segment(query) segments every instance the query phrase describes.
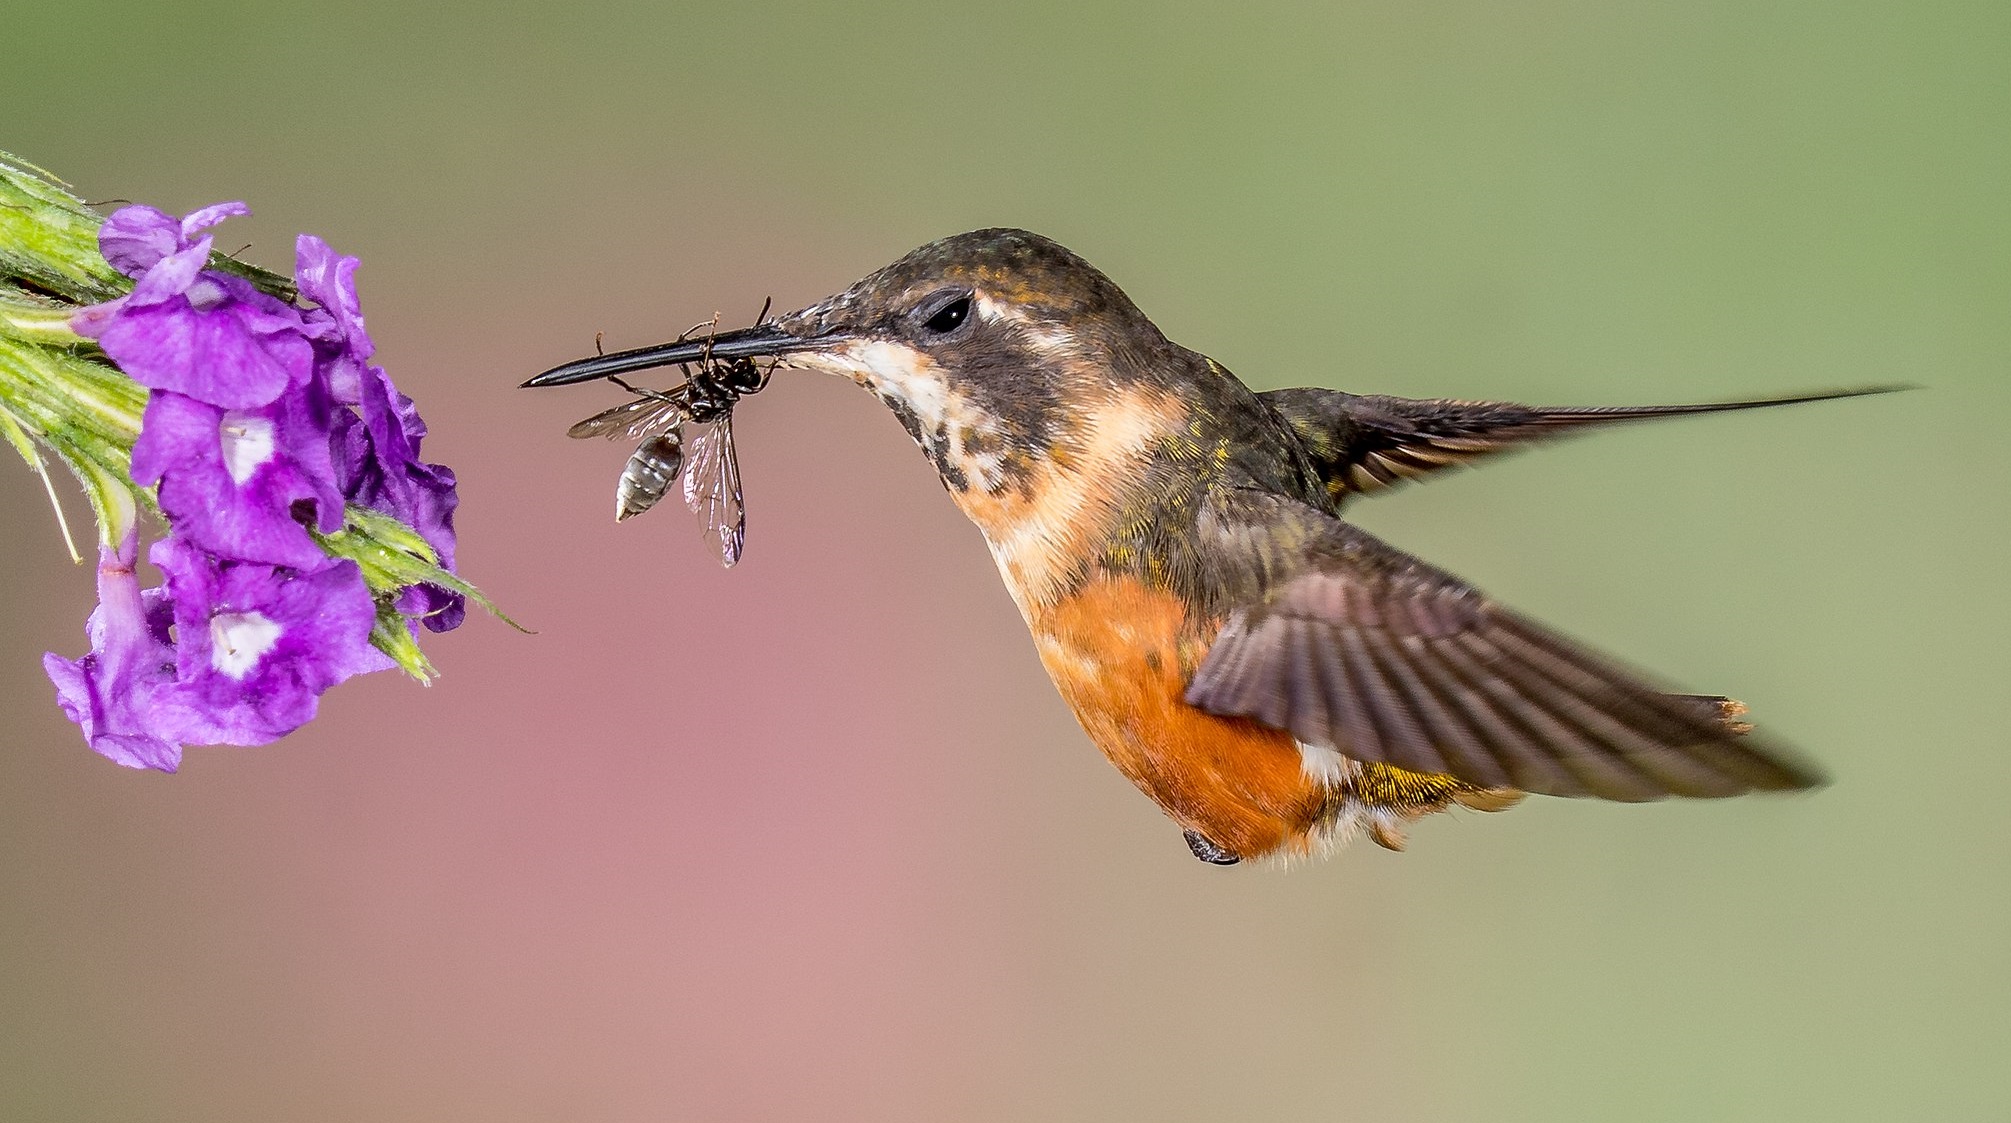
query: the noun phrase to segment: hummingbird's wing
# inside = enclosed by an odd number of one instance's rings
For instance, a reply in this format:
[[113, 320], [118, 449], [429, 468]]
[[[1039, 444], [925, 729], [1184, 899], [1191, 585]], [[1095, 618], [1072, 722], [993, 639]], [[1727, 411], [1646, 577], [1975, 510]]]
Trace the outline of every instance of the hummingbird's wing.
[[1668, 406], [1566, 408], [1525, 406], [1513, 403], [1414, 399], [1313, 388], [1282, 389], [1259, 394], [1296, 433], [1323, 479], [1330, 498], [1337, 504], [1351, 494], [1364, 494], [1531, 443], [1620, 422], [1733, 411], [1887, 392], [1896, 386], [1829, 391], [1775, 399]]
[[1736, 710], [1718, 700], [1665, 693], [1633, 671], [1489, 600], [1470, 586], [1349, 525], [1286, 498], [1241, 491], [1202, 522], [1224, 548], [1257, 552], [1242, 568], [1259, 593], [1231, 611], [1185, 692], [1188, 703], [1219, 714], [1251, 717], [1354, 760], [1382, 762], [1419, 772], [1448, 774], [1478, 786], [1638, 802], [1673, 795], [1717, 798], [1759, 789], [1797, 789], [1820, 782], [1815, 771], [1727, 720]]

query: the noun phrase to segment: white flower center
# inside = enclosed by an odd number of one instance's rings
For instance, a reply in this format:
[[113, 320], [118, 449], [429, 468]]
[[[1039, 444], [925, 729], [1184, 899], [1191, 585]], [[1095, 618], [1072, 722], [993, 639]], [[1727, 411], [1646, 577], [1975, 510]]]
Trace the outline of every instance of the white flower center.
[[227, 296], [225, 290], [215, 282], [205, 278], [199, 278], [189, 286], [184, 295], [196, 311], [207, 311], [223, 303]]
[[211, 618], [212, 648], [212, 665], [219, 672], [235, 680], [242, 680], [258, 662], [261, 657], [275, 645], [283, 630], [281, 625], [257, 612], [221, 613]]
[[274, 426], [270, 419], [230, 411], [224, 415], [220, 425], [222, 454], [229, 473], [236, 484], [244, 485], [257, 468], [271, 460], [275, 453]]

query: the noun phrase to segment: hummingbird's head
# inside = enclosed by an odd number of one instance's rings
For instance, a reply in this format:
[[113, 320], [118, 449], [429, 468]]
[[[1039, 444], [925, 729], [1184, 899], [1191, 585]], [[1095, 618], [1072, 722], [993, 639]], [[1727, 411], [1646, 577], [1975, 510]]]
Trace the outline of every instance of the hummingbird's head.
[[[863, 346], [899, 349], [971, 380], [1013, 381], [1012, 375], [1081, 358], [1098, 359], [1105, 365], [1125, 359], [1114, 351], [1164, 343], [1159, 333], [1120, 289], [1095, 267], [1054, 241], [1020, 229], [987, 229], [955, 235], [924, 245], [832, 297], [776, 321], [780, 331], [828, 351], [858, 350]], [[873, 363], [857, 363], [866, 379]]]
[[1085, 415], [1135, 383], [1170, 369], [1164, 358], [1173, 346], [1112, 281], [1086, 261], [1052, 240], [1019, 229], [986, 229], [951, 236], [920, 247], [834, 296], [756, 326], [672, 344], [580, 360], [541, 374], [525, 385], [544, 386], [583, 381], [651, 366], [746, 357], [845, 376], [880, 396], [930, 455], [953, 492], [973, 487], [995, 492], [1013, 482], [1082, 424]]
[[1081, 258], [1049, 239], [1020, 230], [987, 228], [924, 245], [828, 299], [756, 326], [568, 363], [529, 380], [528, 386], [562, 385], [672, 364], [748, 359], [842, 375], [873, 391], [894, 412], [934, 464], [959, 506], [982, 530], [1015, 598], [1029, 617], [1053, 601], [1104, 551], [1134, 549], [1129, 537], [1150, 511], [1155, 465], [1206, 460], [1194, 432], [1190, 404], [1206, 377], [1227, 378], [1209, 360], [1171, 344], [1114, 283]]

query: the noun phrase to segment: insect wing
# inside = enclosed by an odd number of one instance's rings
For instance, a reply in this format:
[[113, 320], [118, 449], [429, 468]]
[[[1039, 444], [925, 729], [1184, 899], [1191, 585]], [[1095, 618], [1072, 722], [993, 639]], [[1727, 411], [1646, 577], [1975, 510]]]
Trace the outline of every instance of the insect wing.
[[678, 403], [650, 397], [641, 397], [617, 406], [576, 423], [567, 430], [567, 437], [578, 439], [602, 436], [612, 440], [640, 440], [656, 436], [681, 420], [682, 411]]
[[680, 425], [643, 441], [627, 461], [617, 486], [616, 517], [618, 522], [640, 514], [655, 506], [664, 496], [683, 465], [684, 452]]
[[704, 534], [717, 540], [723, 565], [730, 567], [739, 560], [744, 543], [745, 521], [741, 484], [729, 412], [704, 427], [690, 443], [688, 464], [684, 476], [684, 497], [689, 508], [701, 518]]

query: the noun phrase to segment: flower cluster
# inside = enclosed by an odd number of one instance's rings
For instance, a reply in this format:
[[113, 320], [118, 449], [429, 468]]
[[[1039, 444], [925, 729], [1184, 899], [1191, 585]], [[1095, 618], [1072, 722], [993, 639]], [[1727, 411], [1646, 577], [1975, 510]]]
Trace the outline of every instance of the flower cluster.
[[133, 485], [153, 488], [169, 533], [148, 551], [165, 584], [142, 591], [136, 571], [138, 535], [130, 526], [101, 547], [98, 607], [86, 627], [93, 650], [77, 661], [50, 654], [44, 662], [63, 708], [97, 751], [120, 764], [173, 771], [185, 744], [263, 744], [312, 719], [320, 693], [353, 675], [395, 666], [385, 651], [410, 640], [412, 620], [445, 632], [463, 619], [465, 584], [393, 583], [335, 546], [358, 516], [388, 517], [417, 534], [420, 567], [438, 574], [453, 569], [455, 480], [449, 469], [419, 460], [424, 423], [373, 358], [354, 286], [357, 258], [341, 256], [311, 234], [298, 238], [295, 285], [309, 306], [281, 299], [243, 277], [213, 267], [211, 227], [249, 210], [241, 203], [222, 203], [178, 219], [150, 207], [121, 208], [98, 231], [103, 258], [135, 282], [129, 294], [76, 312], [70, 324], [150, 393], [130, 460]]

